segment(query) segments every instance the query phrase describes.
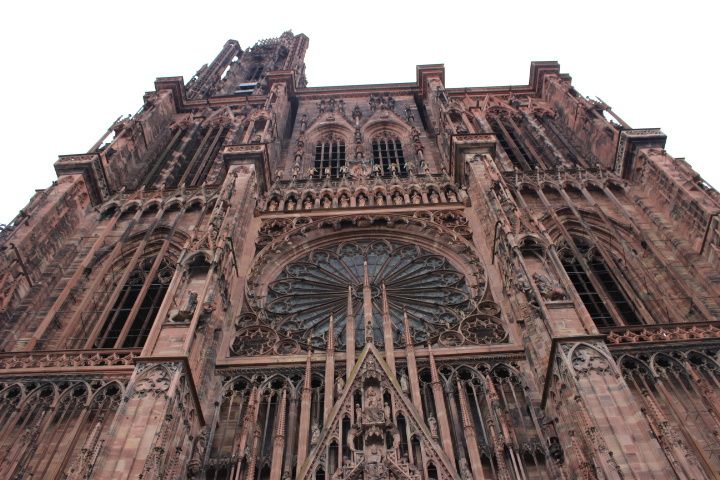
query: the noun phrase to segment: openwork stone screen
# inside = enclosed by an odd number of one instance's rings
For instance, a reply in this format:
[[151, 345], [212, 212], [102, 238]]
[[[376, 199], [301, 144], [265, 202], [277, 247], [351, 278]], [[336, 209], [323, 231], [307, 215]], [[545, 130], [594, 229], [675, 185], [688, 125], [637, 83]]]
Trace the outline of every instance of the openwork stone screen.
[[[471, 308], [470, 293], [464, 276], [444, 257], [430, 252], [416, 245], [392, 241], [357, 241], [342, 243], [314, 250], [306, 256], [287, 265], [277, 279], [269, 285], [267, 297], [267, 312], [279, 331], [290, 337], [307, 339], [317, 346], [325, 345], [331, 313], [334, 319], [334, 330], [337, 348], [344, 348], [345, 329], [350, 315], [355, 323], [356, 343], [361, 346], [369, 334], [366, 328], [372, 328], [373, 341], [380, 346], [383, 342], [383, 327], [384, 295], [387, 300], [387, 311], [392, 321], [394, 341], [398, 345], [403, 343], [403, 316], [406, 311], [415, 342], [424, 342], [449, 326], [457, 324]], [[366, 300], [372, 311], [372, 325], [365, 325], [364, 308]]]

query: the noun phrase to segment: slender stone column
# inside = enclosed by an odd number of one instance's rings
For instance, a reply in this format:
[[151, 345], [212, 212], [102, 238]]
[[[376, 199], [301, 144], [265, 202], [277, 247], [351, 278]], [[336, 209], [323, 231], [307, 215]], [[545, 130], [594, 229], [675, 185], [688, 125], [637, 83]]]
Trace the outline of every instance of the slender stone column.
[[283, 461], [283, 453], [285, 445], [285, 430], [286, 424], [285, 420], [287, 403], [287, 390], [283, 390], [279, 406], [277, 412], [277, 421], [273, 445], [271, 465], [270, 480], [280, 480], [281, 478]]
[[499, 397], [492, 380], [489, 376], [485, 377], [488, 393], [488, 400], [493, 414], [491, 419], [488, 422], [495, 451], [498, 468], [498, 480], [511, 480], [511, 476], [504, 458], [504, 448], [505, 444], [510, 438], [509, 434], [502, 410], [499, 404]]
[[410, 387], [411, 398], [418, 413], [423, 417], [423, 412], [422, 403], [420, 395], [420, 390], [417, 365], [414, 348], [410, 331], [409, 322], [406, 309], [403, 310], [405, 345], [407, 371]]
[[334, 387], [335, 365], [335, 354], [334, 327], [334, 317], [331, 313], [329, 322], [327, 346], [325, 370], [324, 399], [324, 405], [323, 412], [324, 424], [326, 423], [334, 404]]
[[355, 318], [352, 303], [353, 297], [352, 286], [348, 286], [348, 293], [347, 308], [345, 332], [346, 332], [346, 378], [349, 378], [355, 363], [355, 344], [356, 340], [355, 325]]
[[468, 403], [467, 394], [464, 387], [459, 380], [457, 386], [459, 394], [460, 404], [464, 436], [470, 463], [474, 479], [479, 480], [484, 480], [484, 477], [481, 460], [477, 443], [477, 439]]
[[364, 273], [363, 292], [363, 305], [364, 335], [366, 344], [369, 343], [374, 343], [373, 326], [372, 297], [372, 290], [370, 285], [367, 262], [366, 260], [363, 264]]
[[394, 345], [392, 327], [392, 320], [390, 314], [386, 288], [385, 284], [383, 282], [382, 287], [383, 324], [384, 341], [386, 360], [393, 374], [396, 376], [396, 371]]
[[248, 458], [245, 458], [245, 453], [247, 448], [249, 436], [252, 432], [252, 428], [256, 423], [259, 410], [257, 405], [258, 401], [259, 393], [257, 386], [253, 386], [249, 397], [247, 410], [244, 419], [244, 423], [239, 440], [238, 439], [237, 451], [239, 455], [239, 458], [235, 467], [235, 472], [233, 476], [233, 480], [240, 480], [241, 465], [243, 461], [247, 462]]
[[304, 382], [301, 399], [298, 446], [297, 451], [297, 471], [296, 475], [300, 475], [300, 469], [307, 455], [307, 452], [309, 440], [308, 436], [310, 425], [311, 403], [312, 396], [311, 383], [311, 352], [309, 346], [307, 355]]
[[449, 422], [447, 410], [444, 398], [443, 390], [431, 346], [428, 343], [428, 348], [430, 364], [432, 388], [436, 414], [442, 442], [442, 446], [445, 452], [450, 459], [453, 465], [455, 464], [455, 457], [453, 449], [451, 432]]

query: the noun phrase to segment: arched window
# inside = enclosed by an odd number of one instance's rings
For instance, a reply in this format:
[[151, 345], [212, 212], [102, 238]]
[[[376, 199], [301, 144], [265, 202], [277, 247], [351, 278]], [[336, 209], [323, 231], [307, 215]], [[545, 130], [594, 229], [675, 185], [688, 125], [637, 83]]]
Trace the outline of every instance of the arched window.
[[346, 151], [345, 140], [341, 139], [330, 133], [322, 142], [316, 144], [315, 150], [314, 171], [313, 178], [325, 178], [327, 177], [336, 178], [340, 176], [340, 168], [344, 166], [346, 161]]
[[515, 167], [523, 171], [531, 171], [540, 166], [538, 162], [524, 144], [524, 141], [519, 136], [515, 130], [515, 125], [501, 114], [488, 117], [488, 122], [499, 143]]
[[382, 168], [382, 175], [388, 175], [392, 174], [394, 170], [397, 175], [401, 175], [406, 174], [406, 163], [403, 153], [402, 144], [397, 137], [392, 137], [385, 132], [383, 135], [373, 140], [372, 144], [373, 164]]
[[143, 346], [166, 292], [174, 271], [173, 266], [165, 259], [160, 259], [158, 265], [156, 257], [151, 256], [139, 261], [136, 268], [129, 275], [116, 300], [94, 342], [96, 348], [137, 348]]
[[[595, 324], [599, 327], [608, 327], [623, 323], [627, 325], [638, 325], [642, 323], [637, 314], [599, 252], [596, 248], [591, 248], [587, 242], [581, 239], [574, 239], [577, 248], [585, 260], [589, 271], [585, 269], [580, 261], [568, 250], [564, 250], [562, 261], [564, 268]], [[613, 307], [608, 307], [609, 303]]]

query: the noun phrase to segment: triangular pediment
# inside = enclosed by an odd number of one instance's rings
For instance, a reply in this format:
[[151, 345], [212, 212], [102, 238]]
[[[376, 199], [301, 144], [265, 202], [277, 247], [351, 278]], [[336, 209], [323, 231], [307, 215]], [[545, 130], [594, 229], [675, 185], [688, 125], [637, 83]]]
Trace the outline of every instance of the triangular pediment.
[[[331, 443], [336, 442], [341, 448], [339, 432], [343, 419], [356, 417], [350, 430], [369, 439], [376, 438], [383, 429], [393, 430], [398, 414], [402, 414], [412, 435], [417, 437], [420, 441], [425, 459], [435, 465], [440, 479], [460, 480], [452, 463], [430, 431], [409, 397], [403, 391], [401, 386], [382, 355], [373, 344], [369, 343], [362, 350], [341, 393], [335, 400], [333, 407], [308, 456], [299, 472], [298, 479], [309, 480], [313, 479], [316, 468], [325, 461], [325, 456]], [[363, 478], [362, 472], [374, 469], [393, 473], [395, 478], [413, 478], [408, 472], [408, 465], [398, 457], [400, 453], [391, 448], [379, 453], [369, 451], [360, 453], [352, 446], [354, 458], [345, 468], [346, 476], [338, 478]], [[393, 399], [391, 418], [387, 418], [386, 408], [383, 404], [383, 395], [387, 391]], [[355, 402], [354, 392], [362, 392], [363, 404], [358, 411]], [[368, 450], [370, 444], [363, 441], [363, 448]], [[379, 397], [375, 400], [369, 400], [369, 396]]]

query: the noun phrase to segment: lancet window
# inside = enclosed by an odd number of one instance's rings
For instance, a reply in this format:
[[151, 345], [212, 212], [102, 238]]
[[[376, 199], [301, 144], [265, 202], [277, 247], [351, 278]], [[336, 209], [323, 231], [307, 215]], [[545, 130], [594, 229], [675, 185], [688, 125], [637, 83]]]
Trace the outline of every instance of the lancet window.
[[[298, 417], [289, 413], [299, 409], [299, 397], [296, 390], [302, 386], [301, 375], [267, 377], [263, 374], [248, 377], [237, 377], [225, 385], [219, 407], [217, 420], [213, 426], [209, 457], [206, 467], [206, 479], [211, 480], [226, 480], [238, 478], [269, 479], [271, 470], [274, 442], [279, 431], [285, 440], [287, 448], [281, 458], [286, 461], [286, 471], [294, 471], [293, 456], [286, 453], [298, 443]], [[322, 404], [322, 391], [320, 379], [313, 379], [312, 405]], [[314, 412], [310, 420], [316, 426], [322, 417], [322, 412]], [[248, 461], [251, 457], [257, 460], [252, 464]]]
[[539, 166], [538, 162], [524, 144], [523, 139], [519, 136], [510, 120], [505, 120], [502, 115], [488, 117], [488, 121], [501, 146], [515, 167], [523, 171], [532, 171]]
[[317, 143], [315, 147], [314, 170], [313, 178], [338, 178], [341, 173], [341, 168], [345, 166], [346, 160], [346, 145], [343, 139], [331, 134], [326, 137], [322, 142]]
[[[486, 365], [471, 365], [453, 366], [437, 366], [444, 385], [442, 398], [437, 397], [432, 385], [431, 375], [428, 369], [420, 372], [421, 395], [426, 421], [431, 432], [438, 431], [438, 406], [434, 403], [441, 400], [450, 425], [450, 432], [462, 455], [457, 459], [461, 476], [475, 472], [481, 478], [512, 478], [545, 479], [554, 478], [552, 463], [547, 457], [560, 452], [551, 453], [551, 447], [556, 440], [554, 430], [545, 432], [539, 429], [536, 412], [526, 395], [526, 390], [515, 370], [505, 365], [499, 365], [491, 369]], [[509, 433], [509, 440], [506, 444], [498, 445], [497, 431]], [[473, 457], [477, 450], [479, 464]]]
[[564, 268], [592, 319], [598, 327], [608, 327], [620, 324], [633, 325], [638, 325], [642, 323], [634, 307], [629, 301], [615, 277], [608, 267], [600, 251], [591, 247], [584, 239], [575, 238], [574, 242], [584, 262], [574, 256], [570, 250], [566, 249], [561, 252], [562, 263]]
[[406, 173], [406, 164], [401, 141], [396, 137], [385, 134], [372, 141], [373, 164], [381, 169], [383, 175], [392, 175], [390, 174], [402, 175]]
[[619, 361], [624, 378], [642, 409], [650, 427], [658, 438], [666, 440], [660, 444], [668, 458], [694, 458], [698, 461], [682, 465], [688, 478], [712, 477], [720, 468], [720, 442], [716, 434], [720, 426], [713, 403], [706, 398], [708, 388], [715, 390], [720, 386], [720, 366], [717, 361], [717, 351], [695, 351], [686, 353], [669, 355], [662, 352], [652, 355], [623, 356]]
[[147, 257], [138, 263], [137, 267], [132, 271], [105, 320], [103, 326], [93, 344], [99, 348], [137, 348], [143, 345], [164, 297], [174, 270], [173, 266], [165, 259], [161, 259], [159, 265], [155, 266], [157, 259], [153, 257]]
[[152, 164], [143, 182], [146, 187], [155, 187], [176, 188], [182, 185], [187, 186], [197, 186], [203, 184], [209, 175], [229, 129], [228, 125], [220, 125], [200, 127], [196, 125], [185, 129], [178, 129]]
[[55, 383], [30, 383], [0, 384], [0, 478], [88, 478], [90, 468], [122, 398], [121, 386], [114, 382], [107, 384], [95, 382], [89, 385], [84, 382], [73, 383], [64, 381]]

